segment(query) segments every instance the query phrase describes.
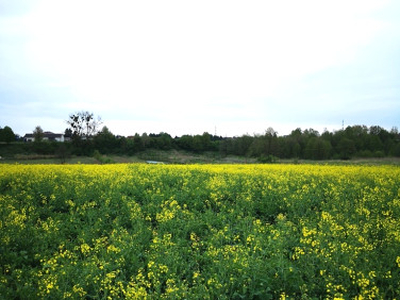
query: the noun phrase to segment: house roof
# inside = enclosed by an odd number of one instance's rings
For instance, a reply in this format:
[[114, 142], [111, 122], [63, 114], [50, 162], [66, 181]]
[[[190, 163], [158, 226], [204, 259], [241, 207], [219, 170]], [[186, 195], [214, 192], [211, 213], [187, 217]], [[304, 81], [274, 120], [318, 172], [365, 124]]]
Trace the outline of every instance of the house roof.
[[[64, 135], [62, 134], [58, 134], [50, 132], [43, 132], [43, 137], [50, 138], [56, 138], [61, 137]], [[32, 138], [36, 136], [33, 134], [25, 134], [24, 138]]]

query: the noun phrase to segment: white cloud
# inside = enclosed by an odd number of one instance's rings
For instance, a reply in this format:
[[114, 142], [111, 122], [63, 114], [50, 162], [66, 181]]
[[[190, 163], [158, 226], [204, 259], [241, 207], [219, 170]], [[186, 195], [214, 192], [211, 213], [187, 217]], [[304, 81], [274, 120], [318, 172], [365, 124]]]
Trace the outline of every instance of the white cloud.
[[[374, 15], [377, 11], [394, 4], [388, 1], [270, 1], [203, 1], [199, 2], [179, 1], [73, 1], [64, 2], [44, 0], [38, 2], [29, 15], [22, 14], [0, 19], [0, 37], [6, 40], [0, 49], [0, 62], [7, 62], [7, 69], [0, 76], [16, 86], [22, 84], [24, 91], [36, 96], [31, 102], [41, 101], [50, 108], [65, 110], [65, 114], [82, 109], [92, 111], [115, 124], [115, 131], [125, 130], [118, 125], [133, 120], [150, 127], [172, 123], [171, 128], [196, 128], [213, 126], [218, 123], [234, 128], [264, 126], [257, 131], [262, 131], [268, 122], [282, 125], [291, 121], [299, 121], [324, 111], [317, 105], [323, 103], [329, 108], [342, 107], [348, 98], [337, 100], [336, 96], [359, 93], [351, 86], [339, 93], [331, 89], [336, 85], [343, 85], [338, 75], [334, 83], [316, 80], [308, 81], [310, 76], [332, 70], [347, 71], [367, 48], [374, 47], [377, 36], [390, 29], [391, 23]], [[361, 62], [372, 63], [367, 55]], [[303, 119], [294, 117], [303, 114]]]
[[74, 1], [64, 2], [44, 1], [37, 13], [32, 16], [30, 27], [33, 38], [28, 52], [38, 69], [53, 75], [66, 76], [80, 89], [93, 93], [107, 94], [120, 91], [128, 95], [158, 97], [158, 90], [163, 96], [176, 93], [193, 94], [193, 88], [204, 94], [221, 96], [266, 93], [282, 80], [312, 72], [344, 60], [351, 51], [371, 37], [378, 28], [376, 22], [354, 18], [355, 11], [360, 6], [350, 7], [344, 10], [342, 5], [329, 5], [316, 1], [282, 3], [273, 5], [263, 2], [246, 4], [237, 2], [203, 2], [198, 5], [180, 1], [164, 2], [158, 1], [139, 4], [128, 1], [107, 2], [97, 1]]

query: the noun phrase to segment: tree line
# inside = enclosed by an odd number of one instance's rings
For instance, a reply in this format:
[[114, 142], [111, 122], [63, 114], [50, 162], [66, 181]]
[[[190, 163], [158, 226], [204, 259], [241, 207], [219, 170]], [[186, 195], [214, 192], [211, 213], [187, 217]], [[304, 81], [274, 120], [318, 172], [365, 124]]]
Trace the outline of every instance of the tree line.
[[[182, 150], [195, 153], [214, 152], [222, 156], [234, 155], [258, 158], [262, 162], [272, 162], [277, 159], [307, 159], [314, 160], [363, 158], [392, 156], [393, 157], [400, 157], [400, 135], [396, 127], [389, 131], [379, 126], [370, 126], [357, 125], [333, 132], [325, 131], [321, 134], [313, 129], [303, 130], [299, 128], [292, 131], [289, 135], [281, 136], [272, 128], [268, 128], [263, 134], [247, 135], [236, 137], [225, 137], [213, 135], [206, 132], [200, 135], [187, 135], [172, 137], [169, 133], [162, 132], [157, 134], [151, 133], [136, 134], [128, 137], [114, 135], [105, 125], [101, 130], [88, 134], [87, 128], [79, 128], [80, 135], [74, 131], [72, 126], [65, 130], [65, 136], [70, 139], [64, 143], [39, 140], [32, 143], [16, 142], [16, 137], [9, 126], [0, 129], [1, 155], [6, 151], [7, 145], [14, 146], [13, 151], [8, 148], [11, 153], [19, 152], [40, 154], [90, 156], [94, 153], [122, 155], [134, 155], [140, 152], [152, 149], [161, 150]], [[39, 137], [42, 133], [37, 127], [35, 130]]]
[[180, 137], [172, 137], [167, 133], [134, 135], [130, 137], [121, 137], [115, 136], [105, 127], [90, 141], [85, 141], [89, 151], [96, 149], [103, 154], [124, 154], [131, 155], [148, 149], [169, 150], [183, 150], [196, 153], [210, 152], [218, 152], [221, 156], [234, 155], [239, 156], [254, 157], [264, 162], [271, 162], [276, 159], [308, 159], [315, 160], [338, 159], [349, 159], [355, 157], [369, 158], [374, 157], [384, 157], [389, 156], [400, 157], [400, 136], [398, 130], [394, 128], [390, 132], [379, 126], [365, 127], [367, 126], [349, 126], [345, 129], [333, 132], [326, 131], [321, 134], [317, 131], [312, 129], [303, 130], [299, 128], [292, 131], [289, 135], [281, 136], [272, 128], [268, 128], [263, 135], [243, 135], [239, 137], [225, 137], [213, 135], [206, 132], [201, 135], [184, 135]]

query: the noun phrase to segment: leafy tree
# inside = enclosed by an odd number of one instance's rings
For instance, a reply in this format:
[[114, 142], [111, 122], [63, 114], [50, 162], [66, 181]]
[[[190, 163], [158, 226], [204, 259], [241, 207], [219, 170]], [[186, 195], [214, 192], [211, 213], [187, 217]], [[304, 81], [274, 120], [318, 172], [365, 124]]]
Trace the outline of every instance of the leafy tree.
[[314, 136], [314, 137], [310, 138], [307, 144], [305, 152], [306, 154], [306, 158], [320, 160], [329, 159], [330, 157], [332, 146], [331, 146], [330, 142], [318, 137]]
[[12, 142], [16, 140], [16, 137], [13, 131], [9, 126], [5, 126], [4, 128], [0, 128], [0, 142], [4, 142], [8, 143]]
[[146, 147], [150, 147], [151, 139], [146, 132], [144, 133], [143, 133], [141, 137], [141, 141], [143, 146], [143, 149], [148, 148]]
[[104, 126], [100, 132], [95, 136], [93, 140], [94, 144], [94, 147], [99, 151], [104, 154], [107, 153], [116, 152], [119, 145], [118, 146], [118, 141], [116, 138], [106, 126]]
[[244, 135], [236, 139], [235, 148], [235, 154], [242, 156], [248, 155], [249, 149], [253, 141], [253, 137], [252, 137], [248, 135]]
[[70, 156], [70, 152], [66, 143], [60, 143], [57, 150], [55, 152], [56, 155], [60, 160], [63, 165], [69, 157]]
[[380, 135], [382, 131], [385, 131], [382, 127], [378, 126], [371, 126], [369, 129], [370, 134], [373, 135]]
[[301, 147], [300, 143], [296, 141], [296, 143], [295, 141], [292, 147], [291, 155], [293, 158], [297, 158], [301, 157], [302, 148]]
[[193, 140], [194, 140], [193, 136], [189, 135], [182, 135], [178, 140], [177, 142], [179, 147], [184, 150], [193, 150], [193, 146], [194, 144]]
[[39, 126], [36, 126], [36, 127], [33, 132], [34, 140], [35, 142], [39, 143], [43, 141], [44, 135], [43, 129]]
[[390, 155], [397, 156], [395, 157], [400, 157], [400, 143], [396, 143], [398, 144], [394, 144], [390, 150]]
[[144, 150], [145, 144], [145, 143], [142, 138], [137, 132], [133, 138], [133, 150], [136, 151], [140, 151]]
[[202, 137], [203, 136], [198, 135], [194, 135], [196, 136], [193, 136], [192, 143], [191, 147], [192, 151], [197, 152], [203, 152], [205, 150], [204, 145], [204, 141]]
[[173, 140], [171, 136], [167, 133], [162, 132], [154, 138], [155, 142], [156, 148], [163, 150], [168, 150], [172, 149]]
[[200, 143], [201, 147], [203, 151], [211, 151], [216, 150], [212, 141], [212, 137], [208, 132], [204, 132], [203, 135], [199, 136], [201, 135], [197, 136], [199, 137], [198, 139]]
[[273, 128], [269, 127], [266, 131], [264, 135], [255, 136], [254, 140], [249, 150], [251, 155], [252, 156], [256, 157], [263, 156], [267, 157], [270, 155], [279, 157], [280, 155], [279, 142], [278, 138], [277, 133]]
[[353, 141], [356, 149], [356, 152], [359, 153], [363, 150], [365, 150], [366, 145], [368, 142], [369, 137], [368, 132], [368, 128], [365, 126], [356, 125], [354, 126], [349, 126], [343, 131], [339, 135], [345, 137]]
[[341, 158], [344, 159], [349, 159], [355, 154], [356, 150], [355, 144], [354, 141], [346, 137], [343, 137], [340, 141], [338, 145], [337, 149]]
[[280, 152], [278, 140], [278, 132], [277, 132], [271, 127], [269, 127], [266, 132], [264, 136], [262, 137], [264, 146], [264, 154], [268, 155], [279, 156], [280, 156]]
[[307, 135], [303, 133], [301, 129], [297, 128], [298, 129], [293, 130], [289, 136], [287, 138], [289, 139], [291, 148], [291, 157], [296, 158], [302, 158], [304, 153], [307, 142]]
[[318, 137], [320, 136], [318, 131], [311, 128], [310, 129], [306, 129], [303, 133], [305, 135], [311, 137]]
[[392, 128], [390, 132], [391, 135], [394, 136], [399, 136], [399, 131], [397, 127], [396, 126], [392, 127]]
[[375, 135], [371, 134], [367, 136], [366, 142], [363, 148], [372, 152], [378, 151], [382, 151], [383, 149], [383, 144], [381, 140], [378, 135]]

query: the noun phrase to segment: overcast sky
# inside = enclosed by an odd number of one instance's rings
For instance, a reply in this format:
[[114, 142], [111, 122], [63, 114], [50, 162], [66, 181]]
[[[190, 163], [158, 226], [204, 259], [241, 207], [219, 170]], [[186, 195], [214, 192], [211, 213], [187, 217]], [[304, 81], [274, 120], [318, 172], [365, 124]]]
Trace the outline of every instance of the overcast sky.
[[332, 131], [341, 129], [343, 119], [345, 125], [379, 125], [389, 130], [394, 126], [400, 127], [400, 1], [369, 0], [301, 1], [186, 1], [108, 1], [0, 0], [0, 127], [9, 126], [18, 134], [31, 133], [38, 124], [43, 130], [61, 133], [68, 127], [65, 121], [71, 113], [87, 110], [102, 118], [104, 124], [115, 134], [126, 135], [166, 132], [174, 135], [210, 133], [225, 136], [260, 133], [272, 126], [280, 135], [287, 134], [298, 127]]

